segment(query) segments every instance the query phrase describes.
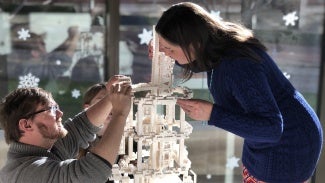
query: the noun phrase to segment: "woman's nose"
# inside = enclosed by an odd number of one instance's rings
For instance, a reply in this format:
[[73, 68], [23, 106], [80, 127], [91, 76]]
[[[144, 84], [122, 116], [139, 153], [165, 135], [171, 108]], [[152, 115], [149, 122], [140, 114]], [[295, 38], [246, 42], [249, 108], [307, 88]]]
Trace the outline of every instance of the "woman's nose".
[[169, 53], [167, 49], [161, 48], [158, 50], [163, 53], [167, 56], [169, 56]]

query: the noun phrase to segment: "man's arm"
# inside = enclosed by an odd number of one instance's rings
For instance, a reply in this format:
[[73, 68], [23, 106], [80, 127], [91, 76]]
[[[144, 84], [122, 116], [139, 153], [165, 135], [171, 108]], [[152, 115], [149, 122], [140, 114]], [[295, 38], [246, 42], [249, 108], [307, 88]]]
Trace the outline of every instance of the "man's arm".
[[[110, 89], [112, 86], [113, 85], [119, 84], [121, 79], [125, 77], [125, 76], [120, 75], [116, 75], [112, 77], [111, 77], [106, 84], [107, 93], [108, 93], [103, 99], [99, 101], [95, 104], [91, 106], [86, 110], [86, 114], [89, 120], [93, 125], [100, 127], [103, 123], [107, 118], [107, 117], [111, 112], [113, 107], [112, 104], [111, 99], [114, 98], [110, 93]], [[123, 102], [125, 101], [120, 101]]]
[[96, 154], [105, 159], [110, 163], [113, 164], [116, 159], [125, 125], [131, 106], [131, 87], [130, 83], [119, 83], [111, 86], [108, 90], [108, 95], [100, 101], [95, 104], [95, 105], [90, 107], [87, 111], [87, 115], [89, 119], [94, 125], [99, 124], [106, 118], [110, 111], [112, 111], [112, 118], [108, 126], [99, 142], [89, 151]]

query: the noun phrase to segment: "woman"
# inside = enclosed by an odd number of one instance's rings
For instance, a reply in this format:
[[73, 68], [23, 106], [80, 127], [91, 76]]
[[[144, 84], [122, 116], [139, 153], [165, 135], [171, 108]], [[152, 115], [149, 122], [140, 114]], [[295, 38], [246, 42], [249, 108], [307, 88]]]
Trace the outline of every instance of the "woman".
[[174, 59], [184, 70], [184, 80], [190, 79], [193, 72], [207, 72], [207, 78], [209, 89], [215, 103], [196, 99], [188, 100], [178, 100], [178, 104], [193, 120], [207, 120], [209, 125], [213, 125], [233, 133], [244, 138], [242, 161], [244, 167], [243, 174], [243, 182], [249, 181], [275, 183], [298, 183], [305, 182], [312, 176], [319, 158], [322, 146], [322, 130], [320, 122], [316, 114], [300, 93], [293, 87], [266, 52], [266, 48], [259, 40], [255, 38], [250, 30], [241, 25], [214, 19], [202, 8], [195, 4], [186, 2], [173, 5], [163, 13], [155, 28], [159, 38], [160, 51]]

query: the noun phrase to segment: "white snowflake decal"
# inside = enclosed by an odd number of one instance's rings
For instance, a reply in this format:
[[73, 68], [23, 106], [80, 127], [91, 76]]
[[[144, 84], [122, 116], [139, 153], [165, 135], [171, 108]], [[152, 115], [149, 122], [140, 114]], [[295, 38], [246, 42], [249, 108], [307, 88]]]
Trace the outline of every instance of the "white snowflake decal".
[[227, 162], [226, 167], [229, 168], [233, 169], [235, 167], [239, 167], [238, 163], [239, 159], [240, 158], [236, 158], [235, 156], [232, 157], [227, 159]]
[[220, 11], [212, 11], [214, 10], [210, 11], [211, 16], [216, 20], [221, 20], [224, 19], [220, 17]]
[[38, 82], [39, 84], [40, 79], [36, 77], [30, 73], [24, 76], [19, 76], [19, 83], [18, 88], [36, 87], [38, 87]]
[[80, 90], [75, 89], [74, 88], [71, 92], [73, 98], [77, 98], [76, 99], [81, 95]]
[[140, 39], [140, 44], [146, 44], [148, 45], [150, 41], [153, 37], [152, 32], [152, 30], [148, 31], [146, 31], [148, 30], [144, 28], [142, 33], [140, 34], [138, 34], [138, 36]]
[[297, 12], [295, 11], [290, 13], [289, 13], [284, 16], [283, 17], [284, 22], [285, 20], [285, 25], [287, 26], [292, 25], [290, 26], [295, 26], [295, 21], [299, 19], [298, 15], [297, 17], [296, 14]]
[[22, 29], [18, 31], [19, 39], [21, 39], [25, 40], [30, 37], [29, 30], [25, 30], [23, 27]]
[[56, 60], [55, 64], [57, 65], [61, 65], [61, 60]]

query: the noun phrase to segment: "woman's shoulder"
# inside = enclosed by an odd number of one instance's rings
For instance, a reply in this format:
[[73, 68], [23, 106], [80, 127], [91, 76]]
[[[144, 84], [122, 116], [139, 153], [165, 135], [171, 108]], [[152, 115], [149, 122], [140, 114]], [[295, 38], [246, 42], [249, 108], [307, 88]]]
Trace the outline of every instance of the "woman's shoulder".
[[249, 57], [238, 55], [234, 55], [232, 56], [223, 58], [221, 61], [221, 62], [220, 66], [225, 69], [236, 69], [234, 68], [242, 69], [255, 67], [260, 65], [263, 61], [264, 60], [259, 60]]
[[235, 48], [229, 49], [224, 52], [225, 53], [222, 58], [222, 60], [223, 60], [242, 61], [243, 60], [257, 62], [259, 62], [263, 60], [268, 57], [269, 57], [267, 51], [257, 47], [251, 46], [247, 46], [243, 48]]

